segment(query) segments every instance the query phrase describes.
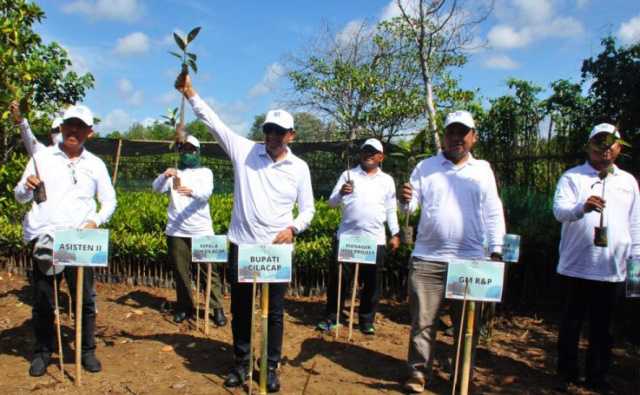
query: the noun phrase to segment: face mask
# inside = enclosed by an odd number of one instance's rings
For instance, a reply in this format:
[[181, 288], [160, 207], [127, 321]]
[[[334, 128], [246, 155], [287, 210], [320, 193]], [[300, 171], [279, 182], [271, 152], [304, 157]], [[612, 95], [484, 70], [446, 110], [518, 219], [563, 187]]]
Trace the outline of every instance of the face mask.
[[200, 167], [200, 157], [198, 153], [181, 153], [179, 157], [178, 165], [178, 169], [183, 170], [189, 168], [195, 168]]

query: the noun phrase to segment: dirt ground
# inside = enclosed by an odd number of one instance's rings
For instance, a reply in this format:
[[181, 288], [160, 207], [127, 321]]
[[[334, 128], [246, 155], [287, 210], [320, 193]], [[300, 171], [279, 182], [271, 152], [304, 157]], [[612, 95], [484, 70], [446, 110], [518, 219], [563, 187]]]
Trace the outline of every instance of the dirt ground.
[[[0, 386], [4, 394], [48, 394], [53, 393], [86, 394], [243, 394], [245, 390], [228, 391], [222, 385], [224, 376], [232, 364], [230, 325], [220, 328], [212, 327], [208, 336], [196, 331], [193, 323], [173, 324], [170, 313], [162, 309], [165, 301], [174, 299], [174, 291], [165, 289], [98, 284], [98, 355], [104, 370], [96, 375], [83, 371], [81, 388], [74, 387], [73, 325], [63, 310], [63, 336], [66, 379], [62, 383], [56, 353], [45, 377], [29, 378], [28, 371], [33, 341], [30, 323], [30, 288], [24, 277], [0, 271]], [[288, 298], [286, 306], [284, 347], [281, 372], [282, 394], [402, 394], [401, 380], [404, 376], [409, 330], [409, 316], [406, 304], [384, 301], [376, 323], [377, 333], [375, 337], [368, 337], [355, 330], [353, 343], [346, 342], [347, 329], [342, 330], [342, 337], [338, 342], [313, 330], [323, 310], [322, 301], [315, 298]], [[535, 394], [554, 394], [553, 367], [557, 329], [554, 320], [524, 316], [498, 317], [490, 345], [483, 343], [478, 351], [474, 393]], [[611, 382], [617, 394], [633, 394], [632, 383], [638, 379], [634, 373], [640, 366], [639, 355], [626, 345], [616, 344]], [[449, 370], [436, 364], [434, 378], [429, 384], [427, 393], [450, 394]], [[452, 355], [452, 337], [439, 333], [440, 356]], [[570, 393], [591, 394], [586, 389], [572, 386]]]

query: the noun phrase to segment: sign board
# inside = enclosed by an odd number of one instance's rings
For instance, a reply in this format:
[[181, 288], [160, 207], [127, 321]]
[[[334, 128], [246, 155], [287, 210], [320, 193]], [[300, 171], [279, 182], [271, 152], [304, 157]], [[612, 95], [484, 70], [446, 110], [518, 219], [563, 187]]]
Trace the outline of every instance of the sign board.
[[377, 244], [376, 240], [370, 237], [365, 236], [345, 235], [341, 235], [339, 240], [338, 257], [338, 262], [346, 262], [366, 264], [376, 264]]
[[109, 231], [106, 229], [67, 229], [55, 231], [53, 239], [53, 261], [54, 265], [76, 266], [99, 267], [108, 267], [109, 243]]
[[228, 246], [227, 237], [224, 235], [211, 235], [209, 236], [204, 236], [192, 237], [191, 244], [191, 250], [192, 262], [228, 262]]
[[238, 283], [252, 283], [255, 276], [258, 283], [285, 283], [291, 281], [293, 244], [251, 244], [251, 245], [238, 245]]
[[640, 259], [627, 259], [627, 267], [626, 290], [626, 298], [640, 298]]
[[481, 260], [472, 260], [454, 259], [449, 262], [447, 276], [445, 298], [450, 299], [465, 299], [465, 288], [466, 290], [466, 299], [475, 301], [500, 302], [502, 297], [504, 271], [505, 263], [501, 262]]

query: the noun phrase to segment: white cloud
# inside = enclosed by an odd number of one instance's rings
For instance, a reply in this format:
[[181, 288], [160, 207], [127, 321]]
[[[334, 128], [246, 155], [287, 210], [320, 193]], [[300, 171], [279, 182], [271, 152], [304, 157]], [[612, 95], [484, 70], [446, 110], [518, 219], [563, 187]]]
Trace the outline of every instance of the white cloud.
[[283, 66], [276, 62], [268, 66], [262, 79], [262, 80], [252, 87], [248, 93], [249, 97], [255, 97], [262, 96], [270, 92], [276, 85], [279, 79], [283, 76], [285, 71]]
[[123, 78], [118, 81], [117, 89], [120, 97], [124, 100], [130, 105], [138, 107], [142, 105], [144, 98], [144, 94], [142, 90], [135, 90], [133, 84], [127, 78]]
[[509, 70], [518, 68], [519, 64], [507, 55], [503, 55], [497, 54], [499, 55], [494, 55], [490, 57], [485, 60], [484, 65], [486, 68], [497, 69]]
[[175, 107], [177, 105], [179, 98], [177, 91], [173, 90], [174, 91], [169, 91], [157, 97], [156, 101], [162, 105]]
[[63, 12], [70, 14], [81, 14], [97, 20], [112, 20], [129, 22], [133, 22], [137, 20], [142, 16], [144, 11], [142, 6], [138, 0], [77, 0], [65, 4], [62, 7]]
[[622, 43], [627, 45], [636, 43], [640, 41], [640, 15], [638, 15], [623, 23], [622, 23], [617, 33]]
[[247, 120], [247, 116], [253, 116], [248, 114], [248, 107], [246, 103], [240, 100], [228, 103], [220, 102], [211, 97], [206, 97], [204, 100], [208, 103], [225, 123], [235, 132], [242, 135], [247, 135], [251, 126], [252, 118], [251, 122]]
[[[392, 18], [401, 16], [401, 11], [398, 5], [396, 0], [391, 0], [384, 8], [380, 16], [381, 21], [392, 19]], [[417, 15], [417, 0], [402, 0], [402, 4], [404, 9], [409, 15], [413, 16]]]
[[72, 71], [73, 71], [79, 75], [82, 75], [86, 73], [90, 72], [89, 62], [78, 50], [63, 46], [67, 53], [72, 64], [67, 68]]
[[576, 5], [578, 9], [583, 9], [590, 5], [590, 0], [576, 0]]
[[106, 115], [102, 120], [96, 127], [99, 133], [103, 134], [107, 134], [116, 131], [124, 132], [127, 131], [134, 121], [129, 114], [125, 111], [121, 109], [115, 109]]
[[583, 24], [575, 18], [556, 14], [554, 7], [555, 3], [553, 0], [515, 0], [511, 2], [501, 0], [496, 3], [495, 14], [500, 23], [492, 27], [487, 36], [490, 47], [501, 49], [521, 48], [539, 40], [551, 38], [567, 38], [580, 36], [584, 31]]
[[144, 53], [148, 51], [150, 46], [150, 42], [149, 37], [145, 34], [141, 32], [135, 32], [119, 39], [118, 40], [114, 52], [117, 54], [125, 56], [132, 55], [140, 54]]

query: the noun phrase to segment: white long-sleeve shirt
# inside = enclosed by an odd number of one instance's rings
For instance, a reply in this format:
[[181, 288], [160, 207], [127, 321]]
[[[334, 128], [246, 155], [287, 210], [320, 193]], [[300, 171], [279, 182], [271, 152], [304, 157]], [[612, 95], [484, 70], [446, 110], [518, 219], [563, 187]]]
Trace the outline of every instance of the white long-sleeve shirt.
[[[239, 244], [253, 244], [272, 243], [278, 233], [291, 225], [298, 234], [306, 229], [312, 220], [315, 210], [309, 169], [307, 163], [296, 156], [287, 148], [287, 153], [284, 159], [274, 162], [267, 152], [264, 145], [256, 143], [233, 132], [198, 95], [189, 99], [195, 113], [205, 124], [232, 161], [234, 169], [234, 201], [231, 222], [228, 235], [230, 241]], [[298, 216], [293, 219], [293, 206], [297, 202], [299, 210]]]
[[182, 195], [173, 189], [173, 177], [166, 177], [161, 173], [153, 182], [152, 187], [155, 192], [162, 193], [169, 193], [170, 203], [167, 210], [168, 216], [168, 221], [165, 232], [168, 236], [181, 237], [208, 236], [214, 234], [210, 211], [209, 200], [214, 187], [212, 170], [204, 167], [181, 170], [177, 170], [181, 185], [192, 189], [191, 196]]
[[591, 195], [601, 196], [603, 186], [597, 171], [588, 163], [570, 169], [561, 176], [556, 189], [553, 205], [553, 211], [556, 219], [562, 223], [561, 239], [559, 250], [560, 254], [557, 272], [567, 276], [599, 281], [620, 282], [626, 280], [626, 259], [631, 256], [640, 258], [640, 197], [638, 183], [632, 175], [614, 166], [614, 172], [607, 177], [605, 183], [605, 202], [603, 225], [607, 227], [608, 247], [598, 247], [594, 245], [594, 227], [600, 226], [600, 213], [594, 211], [584, 214], [584, 204]]
[[26, 150], [30, 157], [36, 153], [46, 148], [46, 146], [37, 140], [30, 127], [28, 120], [25, 117], [19, 125], [21, 137]]
[[[84, 148], [79, 157], [72, 160], [56, 145], [39, 150], [28, 163], [24, 172], [14, 191], [17, 202], [26, 203], [33, 199], [33, 192], [26, 187], [26, 180], [28, 176], [35, 175], [34, 160], [36, 161], [40, 178], [45, 184], [47, 200], [39, 204], [33, 202], [30, 210], [25, 217], [23, 223], [24, 240], [28, 242], [37, 237], [44, 234], [52, 234], [56, 229], [79, 228], [89, 221], [93, 221], [98, 226], [108, 221], [116, 208], [116, 195], [104, 162]], [[100, 204], [100, 210], [97, 211], [96, 197]]]
[[397, 214], [396, 187], [392, 177], [380, 169], [369, 176], [359, 165], [349, 170], [349, 177], [353, 182], [353, 193], [342, 196], [339, 191], [348, 179], [346, 170], [341, 174], [333, 190], [328, 202], [331, 207], [342, 206], [342, 219], [337, 234], [339, 238], [343, 234], [349, 235], [368, 236], [376, 239], [379, 245], [386, 245], [386, 237], [384, 225], [387, 221], [391, 235], [399, 233]]
[[413, 196], [408, 205], [403, 205], [403, 209], [411, 212], [422, 206], [413, 256], [428, 260], [445, 262], [452, 258], [473, 259], [486, 258], [483, 243], [486, 234], [489, 253], [501, 253], [505, 231], [505, 224], [502, 204], [498, 194], [494, 174], [488, 162], [476, 159], [470, 154], [468, 161], [460, 165], [455, 165], [441, 153], [420, 162], [413, 171], [410, 180], [413, 190]]

